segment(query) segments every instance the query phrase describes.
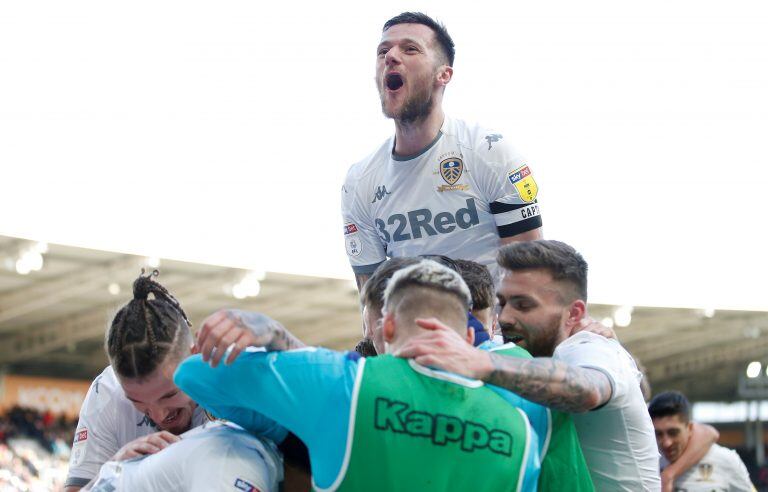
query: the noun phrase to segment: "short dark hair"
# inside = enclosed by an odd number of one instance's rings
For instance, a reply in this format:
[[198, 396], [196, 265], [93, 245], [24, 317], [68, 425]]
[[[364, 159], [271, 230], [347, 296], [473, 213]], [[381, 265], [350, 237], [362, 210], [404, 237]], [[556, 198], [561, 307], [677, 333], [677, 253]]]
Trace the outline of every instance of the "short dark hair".
[[[501, 247], [498, 253], [497, 262], [503, 268], [510, 271], [532, 269], [546, 269], [551, 275], [554, 280], [564, 280], [571, 283], [575, 287], [577, 298], [587, 301], [587, 282], [588, 264], [581, 255], [572, 247], [566, 243], [554, 240], [536, 240], [532, 241], [515, 242]], [[569, 302], [575, 299], [564, 299]]]
[[427, 26], [434, 32], [436, 40], [448, 62], [448, 66], [453, 66], [455, 55], [455, 45], [445, 26], [429, 16], [420, 12], [404, 12], [385, 22], [382, 31], [385, 31], [394, 25], [410, 23], [415, 24], [421, 24]]
[[388, 260], [382, 263], [377, 267], [372, 276], [368, 279], [364, 285], [361, 294], [362, 303], [380, 311], [381, 311], [384, 304], [384, 294], [388, 281], [396, 271], [419, 262], [419, 258], [407, 257], [396, 257]]
[[[133, 299], [117, 312], [107, 332], [105, 347], [111, 365], [118, 376], [133, 379], [143, 379], [151, 374], [170, 357], [181, 359], [187, 352], [192, 341], [190, 329], [191, 325], [182, 307], [167, 289], [151, 278], [159, 273], [156, 270], [147, 275], [140, 275], [133, 284]], [[149, 294], [153, 294], [154, 298], [149, 300]]]
[[648, 409], [650, 415], [652, 419], [678, 415], [681, 421], [686, 423], [690, 421], [690, 403], [686, 397], [681, 393], [677, 391], [667, 391], [660, 394], [653, 398], [649, 404]]
[[495, 297], [495, 288], [493, 280], [487, 267], [474, 261], [468, 260], [458, 259], [454, 261], [460, 274], [470, 290], [472, 297], [473, 310], [481, 310], [489, 308], [494, 305]]

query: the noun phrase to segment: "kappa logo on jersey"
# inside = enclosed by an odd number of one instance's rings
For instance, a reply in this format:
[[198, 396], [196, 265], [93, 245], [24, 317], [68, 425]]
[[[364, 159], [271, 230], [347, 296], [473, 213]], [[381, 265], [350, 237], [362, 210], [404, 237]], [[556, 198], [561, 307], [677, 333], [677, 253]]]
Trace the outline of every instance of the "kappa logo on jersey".
[[242, 491], [251, 492], [260, 492], [260, 490], [256, 487], [243, 479], [237, 478], [234, 484], [235, 488]]
[[450, 185], [454, 185], [459, 179], [463, 173], [464, 165], [462, 160], [458, 158], [449, 158], [444, 160], [440, 164], [440, 173], [444, 180]]
[[491, 135], [486, 135], [485, 138], [488, 142], [488, 150], [491, 150], [493, 142], [494, 143], [500, 141], [504, 137], [500, 134], [489, 134]]
[[508, 179], [516, 188], [520, 197], [523, 201], [528, 203], [532, 202], [536, 199], [538, 188], [534, 179], [528, 166], [524, 165], [508, 174]]
[[370, 203], [375, 203], [376, 201], [383, 200], [386, 196], [391, 194], [391, 192], [387, 191], [386, 187], [387, 186], [383, 185], [382, 186], [378, 186], [374, 193], [374, 198], [372, 202]]
[[407, 403], [378, 397], [375, 403], [374, 424], [376, 429], [430, 439], [434, 445], [444, 446], [452, 442], [459, 446], [462, 451], [469, 452], [486, 449], [494, 453], [506, 456], [511, 456], [513, 439], [510, 433], [499, 429], [489, 429], [482, 424], [449, 415], [439, 414], [434, 415], [425, 411], [412, 410]]
[[[425, 236], [435, 236], [439, 234], [448, 234], [458, 229], [468, 229], [479, 224], [479, 217], [474, 198], [468, 198], [466, 202], [466, 208], [460, 208], [455, 213], [447, 212], [441, 212], [433, 216], [431, 210], [425, 208], [409, 211], [403, 214], [397, 213], [390, 216], [386, 221], [376, 218], [375, 223], [381, 238], [384, 243], [404, 241], [414, 239], [419, 239]], [[394, 230], [390, 231], [386, 226], [394, 226]]]
[[74, 438], [74, 444], [85, 441], [87, 440], [88, 434], [87, 428], [80, 431], [77, 431]]

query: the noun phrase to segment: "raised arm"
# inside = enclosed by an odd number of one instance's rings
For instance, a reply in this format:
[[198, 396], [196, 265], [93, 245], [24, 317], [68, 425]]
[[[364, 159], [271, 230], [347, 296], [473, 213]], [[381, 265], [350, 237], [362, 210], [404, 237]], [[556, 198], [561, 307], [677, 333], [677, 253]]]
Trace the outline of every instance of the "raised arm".
[[491, 353], [486, 353], [492, 365], [492, 369], [481, 372], [479, 378], [485, 382], [508, 389], [530, 400], [552, 408], [567, 412], [585, 412], [602, 406], [610, 399], [612, 392], [610, 381], [606, 375], [598, 370], [578, 367], [548, 358], [522, 359]]
[[430, 330], [413, 338], [395, 355], [415, 359], [418, 363], [456, 373], [510, 390], [531, 401], [566, 412], [585, 412], [601, 406], [610, 400], [612, 393], [611, 382], [605, 374], [598, 370], [579, 367], [549, 358], [523, 359], [496, 354], [472, 347], [455, 332], [437, 320], [417, 320], [417, 324]]
[[279, 322], [263, 314], [233, 309], [224, 309], [216, 312], [204, 321], [196, 341], [195, 352], [199, 352], [206, 362], [210, 360], [212, 367], [216, 367], [226, 354], [225, 364], [230, 364], [247, 346], [263, 347], [268, 351], [277, 351], [290, 350], [305, 347], [305, 344], [293, 335]]

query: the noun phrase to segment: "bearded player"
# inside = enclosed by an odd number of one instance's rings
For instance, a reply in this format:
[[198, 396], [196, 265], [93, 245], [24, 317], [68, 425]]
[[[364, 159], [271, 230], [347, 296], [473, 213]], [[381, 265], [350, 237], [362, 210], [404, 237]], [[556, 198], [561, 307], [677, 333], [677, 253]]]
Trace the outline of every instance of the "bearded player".
[[498, 246], [514, 241], [540, 238], [542, 224], [537, 201], [537, 187], [526, 161], [510, 146], [507, 138], [500, 133], [445, 116], [442, 106], [444, 93], [453, 76], [454, 43], [444, 26], [422, 13], [406, 12], [386, 21], [378, 48], [375, 79], [384, 115], [394, 120], [395, 134], [373, 153], [350, 168], [342, 189], [342, 211], [346, 249], [359, 289], [385, 257], [414, 256], [436, 254], [476, 261], [488, 267], [496, 279], [499, 271], [494, 260]]

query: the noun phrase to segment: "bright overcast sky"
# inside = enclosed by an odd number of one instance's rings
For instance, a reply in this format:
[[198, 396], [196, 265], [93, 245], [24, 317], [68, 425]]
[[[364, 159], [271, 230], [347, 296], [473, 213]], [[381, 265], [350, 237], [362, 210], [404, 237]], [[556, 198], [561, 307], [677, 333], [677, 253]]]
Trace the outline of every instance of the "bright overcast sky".
[[584, 253], [591, 266], [591, 301], [635, 305], [768, 309], [765, 217], [768, 156], [768, 18], [763, 1], [687, 1], [369, 2], [257, 2], [143, 1], [70, 1], [0, 2], [0, 234], [110, 250], [273, 271], [351, 278], [341, 234], [339, 188], [348, 167], [378, 146], [394, 129], [381, 114], [373, 79], [376, 47], [384, 20], [404, 10], [422, 10], [444, 21], [458, 46], [454, 78], [446, 92], [447, 113], [497, 129], [528, 159], [539, 187], [546, 236], [570, 242]]

